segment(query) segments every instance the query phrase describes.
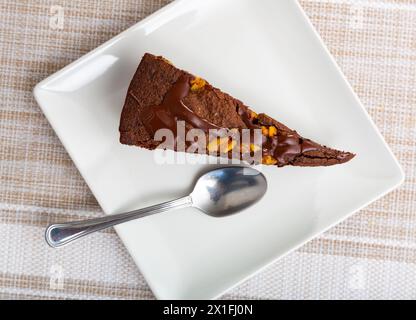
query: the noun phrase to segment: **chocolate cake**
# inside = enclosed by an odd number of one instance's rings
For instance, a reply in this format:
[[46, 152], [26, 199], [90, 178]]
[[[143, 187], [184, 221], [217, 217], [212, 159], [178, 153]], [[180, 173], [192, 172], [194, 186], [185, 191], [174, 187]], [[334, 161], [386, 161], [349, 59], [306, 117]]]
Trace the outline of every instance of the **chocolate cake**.
[[[352, 159], [354, 154], [329, 148], [302, 137], [295, 131], [266, 115], [261, 113], [257, 114], [241, 102], [211, 85], [207, 81], [175, 67], [166, 59], [146, 53], [140, 63], [130, 84], [121, 116], [120, 127], [120, 143], [128, 145], [133, 145], [152, 150], [161, 145], [160, 139], [155, 139], [156, 132], [161, 129], [170, 129], [175, 141], [171, 148], [177, 151], [196, 152], [187, 150], [196, 141], [182, 141], [186, 149], [179, 149], [179, 128], [178, 123], [183, 122], [184, 132], [189, 132], [193, 129], [198, 129], [206, 133], [206, 141], [201, 145], [205, 148], [204, 153], [231, 158], [237, 157], [244, 160], [244, 155], [248, 155], [260, 154], [260, 160], [251, 162], [261, 162], [267, 165], [283, 166], [287, 165], [300, 166], [326, 166], [344, 163]], [[249, 143], [245, 143], [243, 139], [236, 139], [238, 143], [233, 142], [235, 135], [242, 135], [245, 130], [249, 132]], [[217, 133], [207, 135], [212, 131]]]

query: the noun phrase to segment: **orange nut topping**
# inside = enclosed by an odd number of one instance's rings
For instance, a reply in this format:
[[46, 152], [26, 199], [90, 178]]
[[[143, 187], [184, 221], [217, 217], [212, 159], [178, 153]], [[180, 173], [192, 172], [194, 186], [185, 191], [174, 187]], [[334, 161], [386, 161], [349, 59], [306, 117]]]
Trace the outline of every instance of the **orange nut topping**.
[[207, 148], [209, 153], [215, 153], [219, 151], [222, 153], [226, 153], [230, 151], [235, 147], [237, 143], [235, 140], [231, 139], [228, 137], [222, 137], [220, 138], [216, 138], [209, 142]]
[[191, 91], [195, 92], [200, 90], [203, 89], [206, 84], [206, 81], [203, 79], [199, 77], [196, 77], [190, 82], [191, 86]]
[[277, 160], [271, 156], [269, 155], [262, 157], [262, 163], [268, 165], [275, 165], [277, 162]]
[[261, 147], [259, 145], [252, 143], [250, 145], [250, 151], [252, 152], [256, 152], [261, 150]]
[[238, 142], [233, 139], [229, 140], [228, 141], [225, 148], [221, 149], [220, 147], [220, 150], [221, 152], [225, 152], [226, 153], [232, 150], [236, 145], [237, 143]]
[[268, 133], [269, 137], [272, 137], [276, 135], [277, 133], [277, 128], [275, 126], [271, 126], [269, 127], [269, 131]]

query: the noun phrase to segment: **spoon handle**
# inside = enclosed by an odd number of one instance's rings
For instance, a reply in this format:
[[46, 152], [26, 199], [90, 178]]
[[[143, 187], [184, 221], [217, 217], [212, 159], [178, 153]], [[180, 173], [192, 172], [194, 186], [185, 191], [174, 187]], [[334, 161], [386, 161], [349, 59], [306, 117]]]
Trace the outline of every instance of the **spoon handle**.
[[178, 199], [145, 208], [140, 209], [129, 212], [91, 219], [87, 220], [70, 222], [50, 225], [47, 229], [45, 235], [46, 240], [49, 245], [54, 248], [62, 246], [72, 241], [94, 232], [132, 220], [163, 212], [170, 210], [192, 206], [192, 200], [191, 195]]

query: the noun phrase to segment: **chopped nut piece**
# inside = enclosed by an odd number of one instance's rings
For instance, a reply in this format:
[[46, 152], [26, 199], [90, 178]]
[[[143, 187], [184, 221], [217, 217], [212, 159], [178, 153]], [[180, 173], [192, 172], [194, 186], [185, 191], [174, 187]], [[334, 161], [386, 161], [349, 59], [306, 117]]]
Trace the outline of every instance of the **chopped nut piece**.
[[268, 128], [264, 126], [261, 127], [262, 130], [262, 134], [266, 136], [268, 136], [269, 132]]
[[229, 138], [227, 137], [220, 137], [222, 138], [218, 138], [219, 146], [220, 153], [221, 152], [226, 152], [227, 148], [228, 150]]
[[207, 148], [210, 154], [211, 153], [215, 153], [219, 151], [222, 153], [226, 153], [230, 151], [235, 147], [237, 143], [238, 142], [233, 139], [228, 138], [230, 137], [224, 137], [220, 138], [216, 138], [209, 142]]
[[274, 126], [270, 126], [269, 129], [269, 137], [272, 137], [276, 135], [277, 133], [277, 128]]
[[250, 151], [252, 152], [256, 152], [261, 150], [261, 147], [259, 145], [251, 143], [250, 146]]
[[271, 156], [269, 155], [262, 157], [262, 163], [268, 165], [275, 165], [277, 162], [277, 160]]
[[199, 77], [195, 77], [190, 83], [191, 83], [191, 91], [193, 91], [193, 92], [201, 90], [206, 85], [206, 81], [203, 79]]
[[228, 147], [227, 152], [231, 151], [236, 146], [237, 142], [237, 140], [236, 142], [233, 138], [232, 140], [228, 141]]
[[209, 142], [207, 146], [208, 151], [209, 153], [213, 153], [218, 151], [219, 142], [219, 138], [215, 138]]
[[227, 137], [221, 137], [223, 138], [219, 138], [219, 151], [222, 153], [226, 153], [233, 149], [236, 144], [236, 141]]

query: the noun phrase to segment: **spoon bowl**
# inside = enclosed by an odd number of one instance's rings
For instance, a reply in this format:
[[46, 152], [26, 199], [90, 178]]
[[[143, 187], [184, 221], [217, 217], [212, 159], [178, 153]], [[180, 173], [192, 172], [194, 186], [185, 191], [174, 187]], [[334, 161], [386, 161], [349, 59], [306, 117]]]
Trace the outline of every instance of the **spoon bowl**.
[[199, 178], [191, 195], [193, 206], [199, 209], [208, 215], [215, 217], [224, 217], [238, 212], [254, 204], [262, 198], [267, 189], [267, 182], [265, 176], [257, 170], [247, 167], [229, 167], [220, 169], [213, 170], [203, 175]]

